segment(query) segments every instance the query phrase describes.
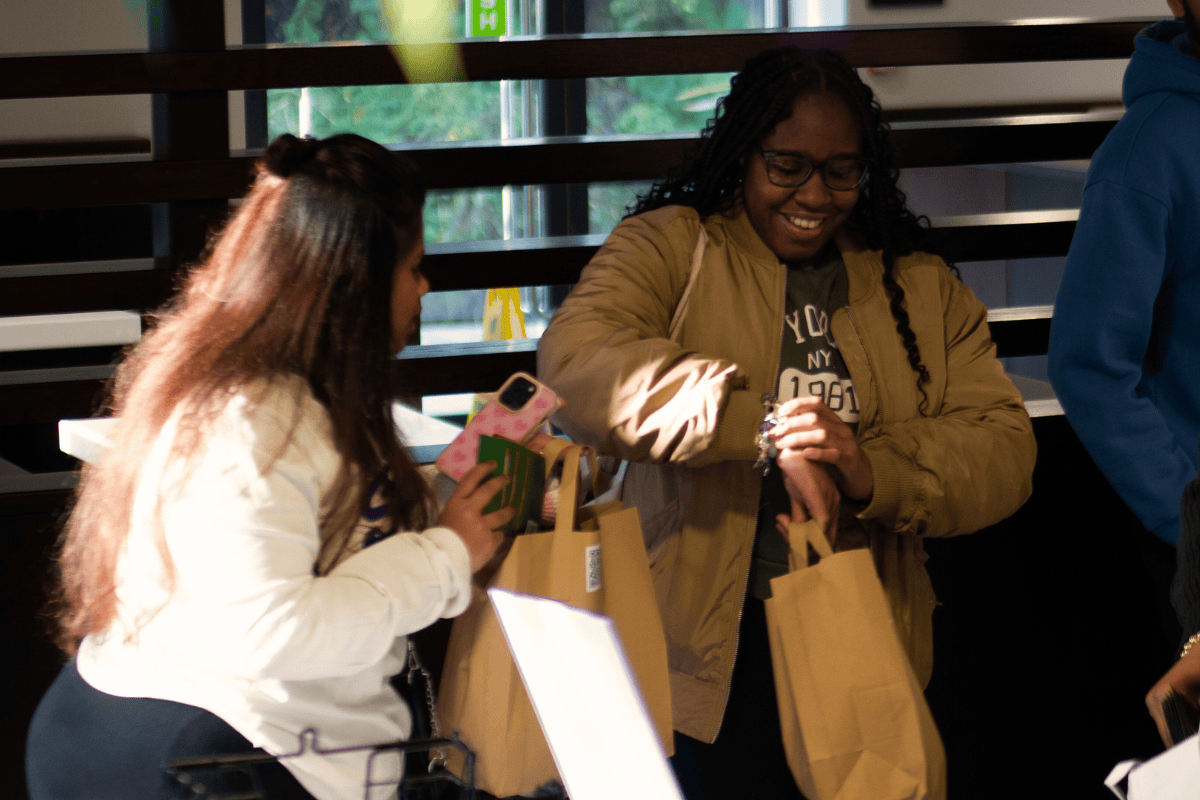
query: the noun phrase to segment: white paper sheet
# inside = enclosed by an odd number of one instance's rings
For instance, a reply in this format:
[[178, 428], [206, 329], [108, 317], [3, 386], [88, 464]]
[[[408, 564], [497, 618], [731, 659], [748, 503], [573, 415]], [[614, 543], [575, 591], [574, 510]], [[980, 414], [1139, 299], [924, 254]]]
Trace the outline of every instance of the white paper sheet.
[[545, 599], [494, 588], [488, 592], [571, 800], [681, 800], [682, 796], [627, 663], [615, 629], [610, 619]]
[[[1106, 785], [1122, 800], [1192, 800], [1200, 796], [1200, 735], [1193, 735], [1157, 756], [1140, 764], [1133, 761], [1123, 762], [1115, 767], [1106, 780]], [[1126, 785], [1123, 792], [1122, 781]]]

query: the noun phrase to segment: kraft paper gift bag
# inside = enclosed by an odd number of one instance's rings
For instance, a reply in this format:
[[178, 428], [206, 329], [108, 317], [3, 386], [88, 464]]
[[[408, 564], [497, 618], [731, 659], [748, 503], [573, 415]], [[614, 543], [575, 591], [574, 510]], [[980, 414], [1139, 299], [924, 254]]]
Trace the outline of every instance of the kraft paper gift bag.
[[[494, 612], [484, 592], [494, 586], [551, 599], [612, 617], [643, 697], [667, 754], [674, 751], [665, 641], [636, 509], [622, 509], [619, 502], [579, 508], [579, 465], [582, 448], [558, 440], [543, 451], [549, 470], [561, 450], [565, 461], [554, 530], [511, 537], [511, 546], [494, 574], [475, 587], [472, 604], [453, 624], [439, 694], [438, 711], [442, 732], [457, 732], [476, 755], [476, 786], [498, 797], [528, 793], [560, 777]], [[462, 761], [453, 750], [447, 752], [448, 767], [461, 775]]]
[[[942, 800], [946, 793], [944, 749], [926, 700], [895, 632], [890, 610], [868, 549], [833, 553], [819, 520], [789, 526], [792, 571], [771, 581], [772, 597], [766, 601], [767, 621], [785, 752], [796, 783], [810, 800]], [[808, 563], [809, 543], [821, 559], [814, 565]]]

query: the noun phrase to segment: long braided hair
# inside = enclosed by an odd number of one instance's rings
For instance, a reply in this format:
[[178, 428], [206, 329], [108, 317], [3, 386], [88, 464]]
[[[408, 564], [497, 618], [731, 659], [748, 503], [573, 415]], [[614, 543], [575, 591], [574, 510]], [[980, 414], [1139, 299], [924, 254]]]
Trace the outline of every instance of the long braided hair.
[[863, 158], [870, 162], [867, 181], [846, 224], [861, 232], [868, 247], [882, 252], [885, 288], [890, 299], [890, 309], [922, 393], [931, 376], [922, 361], [906, 309], [904, 292], [894, 278], [895, 258], [918, 251], [936, 253], [940, 249], [926, 217], [913, 215], [897, 182], [899, 174], [878, 100], [845, 59], [830, 50], [804, 51], [790, 46], [765, 51], [748, 60], [743, 70], [732, 78], [730, 93], [719, 101], [714, 115], [705, 126], [698, 146], [633, 206], [631, 215], [674, 204], [692, 206], [702, 218], [731, 209], [741, 197], [745, 158], [752, 148], [790, 115], [798, 98], [829, 92], [841, 98], [859, 124]]

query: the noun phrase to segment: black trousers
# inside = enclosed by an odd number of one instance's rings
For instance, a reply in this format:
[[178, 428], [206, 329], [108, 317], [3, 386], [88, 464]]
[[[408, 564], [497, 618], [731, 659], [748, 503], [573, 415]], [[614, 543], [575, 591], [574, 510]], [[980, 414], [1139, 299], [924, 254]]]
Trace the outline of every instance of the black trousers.
[[763, 600], [747, 597], [740, 626], [738, 654], [733, 673], [730, 697], [717, 739], [712, 745], [675, 733], [676, 754], [671, 760], [686, 800], [805, 800], [792, 778], [783, 749]]
[[[165, 767], [176, 759], [224, 754], [244, 754], [254, 749], [250, 743], [225, 722], [205, 709], [158, 699], [116, 697], [94, 689], [81, 678], [73, 660], [65, 666], [37, 708], [27, 736], [26, 769], [30, 800], [171, 800], [192, 796], [166, 773]], [[283, 800], [313, 800], [282, 764], [271, 762], [256, 769], [267, 797]], [[245, 791], [253, 786], [244, 772], [205, 775], [205, 785], [213, 792]]]

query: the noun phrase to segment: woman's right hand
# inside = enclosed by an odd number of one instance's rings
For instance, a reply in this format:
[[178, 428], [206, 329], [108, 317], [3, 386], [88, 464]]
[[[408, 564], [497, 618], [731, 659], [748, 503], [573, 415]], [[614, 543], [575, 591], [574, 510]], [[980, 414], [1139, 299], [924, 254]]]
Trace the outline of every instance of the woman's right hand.
[[492, 460], [475, 465], [465, 473], [447, 502], [437, 521], [439, 525], [450, 528], [457, 533], [467, 547], [470, 557], [470, 569], [473, 574], [485, 565], [496, 551], [503, 539], [502, 527], [512, 519], [516, 509], [505, 507], [487, 514], [483, 514], [483, 509], [508, 482], [508, 477], [503, 475], [488, 479], [488, 475], [498, 466]]
[[792, 522], [805, 522], [811, 519], [824, 520], [825, 533], [832, 547], [835, 543], [838, 517], [840, 509], [841, 492], [835, 482], [828, 465], [810, 460], [797, 449], [785, 449], [779, 453], [777, 460], [784, 477], [784, 484], [791, 501], [791, 514], [777, 516], [777, 524], [786, 537], [787, 525]]

